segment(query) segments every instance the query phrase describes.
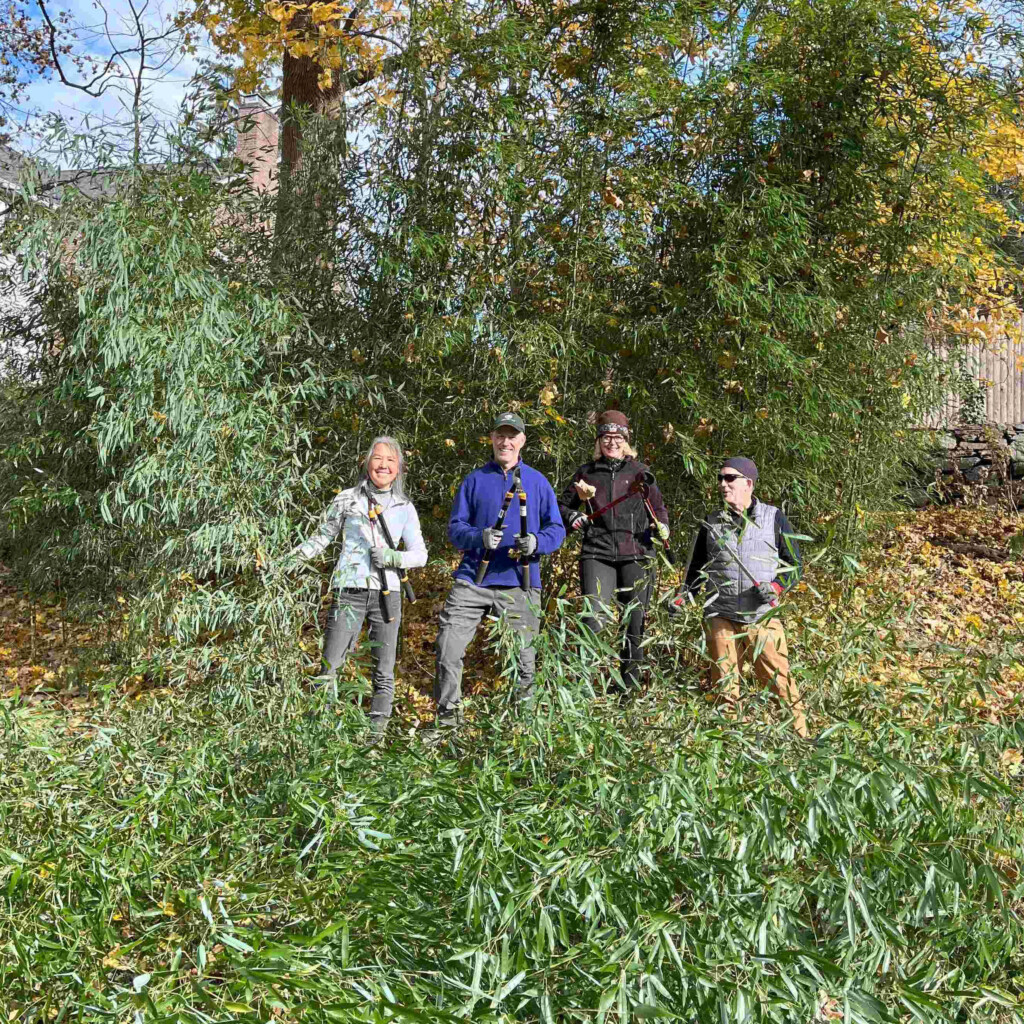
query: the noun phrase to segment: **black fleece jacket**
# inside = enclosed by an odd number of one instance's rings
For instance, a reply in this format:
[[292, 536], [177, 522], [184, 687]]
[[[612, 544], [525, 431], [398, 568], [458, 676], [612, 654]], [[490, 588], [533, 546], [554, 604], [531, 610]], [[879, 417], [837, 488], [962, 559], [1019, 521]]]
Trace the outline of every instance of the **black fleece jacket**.
[[[635, 561], [652, 557], [654, 552], [649, 517], [641, 494], [636, 493], [590, 523], [584, 530], [580, 560], [597, 559], [610, 562]], [[602, 456], [581, 466], [559, 497], [559, 508], [568, 534], [575, 517], [591, 510], [584, 506], [575, 489], [575, 482], [583, 480], [596, 487], [596, 493], [590, 504], [596, 511], [626, 493], [638, 475], [650, 474], [649, 468], [631, 457], [621, 460], [609, 460]], [[656, 518], [667, 526], [668, 516], [661, 493], [656, 483], [651, 482], [649, 499]]]

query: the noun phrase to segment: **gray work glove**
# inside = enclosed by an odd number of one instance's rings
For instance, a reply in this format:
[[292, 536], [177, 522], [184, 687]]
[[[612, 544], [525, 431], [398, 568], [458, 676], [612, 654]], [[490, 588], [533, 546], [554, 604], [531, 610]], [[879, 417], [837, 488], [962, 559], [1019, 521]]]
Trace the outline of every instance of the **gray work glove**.
[[673, 596], [665, 603], [669, 614], [673, 616], [681, 614], [685, 611], [686, 606], [694, 603], [693, 595], [688, 591], [683, 591]]
[[528, 558], [534, 554], [537, 549], [537, 539], [535, 535], [531, 533], [524, 536], [518, 535], [515, 540], [515, 547], [521, 556]]
[[670, 533], [669, 527], [665, 524], [659, 521], [656, 521], [656, 531], [659, 537], [663, 542], [668, 540]]
[[371, 563], [375, 569], [401, 568], [401, 553], [391, 548], [379, 547], [375, 547], [370, 550]]
[[756, 585], [756, 589], [762, 601], [769, 604], [777, 603], [778, 599], [782, 592], [781, 586], [774, 582], [763, 582]]
[[482, 532], [483, 545], [486, 550], [492, 551], [497, 549], [500, 545], [503, 534], [503, 530], [491, 528], [485, 528]]
[[589, 518], [585, 513], [577, 512], [573, 516], [569, 524], [571, 530], [575, 531], [587, 529], [591, 522]]

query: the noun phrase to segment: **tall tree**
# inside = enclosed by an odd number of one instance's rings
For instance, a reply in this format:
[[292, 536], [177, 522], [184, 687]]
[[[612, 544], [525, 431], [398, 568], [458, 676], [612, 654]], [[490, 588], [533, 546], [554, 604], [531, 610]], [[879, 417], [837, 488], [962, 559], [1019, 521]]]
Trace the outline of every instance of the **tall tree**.
[[[138, 167], [151, 143], [160, 134], [148, 96], [154, 86], [177, 73], [186, 54], [182, 32], [175, 19], [151, 0], [95, 0], [88, 16], [72, 14], [48, 0], [9, 0], [6, 21], [0, 22], [0, 130], [24, 123], [35, 111], [23, 109], [13, 121], [11, 116], [33, 81], [57, 80], [64, 88], [96, 100], [106, 97], [116, 99], [103, 116], [103, 144], [110, 160], [123, 159]], [[165, 111], [159, 119], [165, 122], [169, 116]]]
[[294, 204], [303, 168], [306, 132], [321, 129], [332, 135], [329, 122], [338, 119], [346, 93], [377, 78], [402, 48], [401, 32], [408, 15], [391, 0], [345, 3], [339, 0], [253, 3], [248, 0], [201, 0], [182, 14], [182, 24], [205, 28], [220, 52], [240, 60], [233, 83], [241, 91], [251, 90], [279, 74], [282, 127], [278, 229], [280, 233], [291, 222], [288, 212]]

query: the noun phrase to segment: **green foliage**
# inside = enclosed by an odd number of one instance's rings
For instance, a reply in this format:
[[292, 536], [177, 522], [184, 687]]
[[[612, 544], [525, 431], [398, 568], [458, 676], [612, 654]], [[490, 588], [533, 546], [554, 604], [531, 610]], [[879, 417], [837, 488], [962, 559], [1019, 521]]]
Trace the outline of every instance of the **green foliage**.
[[796, 741], [765, 704], [752, 708], [756, 730], [718, 719], [697, 689], [680, 687], [700, 656], [692, 643], [666, 636], [651, 691], [629, 710], [596, 698], [587, 681], [608, 652], [582, 643], [570, 607], [562, 606], [538, 654], [544, 706], [530, 725], [508, 717], [507, 691], [470, 701], [479, 727], [460, 757], [444, 757], [396, 729], [376, 761], [359, 744], [362, 713], [280, 685], [257, 690], [230, 684], [186, 695], [161, 693], [66, 734], [59, 714], [6, 704], [6, 780], [17, 797], [0, 804], [0, 855], [5, 885], [0, 937], [9, 954], [0, 965], [5, 1006], [21, 1022], [68, 1014], [87, 1024], [136, 1010], [150, 1019], [201, 1022], [239, 1013], [252, 1020], [619, 1021], [657, 1017], [703, 1022], [839, 1019], [861, 1022], [1020, 1021], [1024, 938], [1017, 856], [1024, 834], [1019, 787], [999, 771], [999, 752], [1022, 744], [1020, 729], [974, 725], [969, 674], [954, 666], [935, 682], [942, 699], [910, 695], [898, 717], [873, 687], [843, 688], [843, 665], [874, 660], [887, 649], [877, 632], [893, 624], [887, 612], [821, 638], [836, 655], [807, 651], [798, 664], [813, 721], [834, 723], [817, 749]]
[[[268, 550], [287, 544], [302, 502], [300, 458], [313, 442], [304, 418], [307, 407], [325, 404], [328, 386], [337, 394], [351, 394], [352, 383], [340, 373], [325, 379], [311, 364], [292, 359], [293, 347], [309, 349], [308, 328], [283, 299], [263, 294], [234, 275], [235, 268], [217, 252], [222, 193], [203, 175], [133, 181], [121, 200], [85, 209], [71, 202], [33, 222], [20, 250], [28, 268], [44, 278], [51, 302], [65, 297], [58, 354], [39, 374], [10, 385], [4, 399], [15, 413], [3, 426], [7, 471], [0, 493], [6, 512], [9, 557], [31, 555], [26, 570], [42, 590], [62, 585], [73, 592], [117, 590], [133, 595], [128, 631], [147, 645], [163, 634], [197, 669], [208, 667], [212, 640], [229, 638], [244, 624], [248, 643], [263, 641], [285, 610], [275, 597], [254, 606], [247, 593]], [[219, 644], [215, 655], [225, 672], [247, 661], [246, 648]]]
[[198, 159], [162, 174], [131, 177], [109, 202], [19, 206], [4, 235], [35, 287], [32, 363], [0, 392], [2, 559], [41, 589], [125, 596], [124, 661], [210, 685], [170, 692], [82, 727], [4, 699], [6, 800], [1, 803], [0, 993], [19, 1020], [179, 1019], [424, 1020], [806, 1020], [835, 1008], [851, 1021], [1021, 1020], [1020, 792], [994, 771], [999, 752], [1022, 746], [1019, 730], [976, 726], [967, 669], [936, 669], [942, 702], [924, 696], [899, 719], [872, 688], [843, 688], [844, 669], [876, 659], [882, 616], [835, 636], [829, 654], [802, 653], [812, 717], [835, 724], [821, 749], [799, 746], [770, 724], [756, 735], [717, 720], [691, 688], [700, 655], [671, 631], [652, 634], [652, 694], [630, 712], [594, 699], [588, 679], [610, 655], [579, 642], [569, 610], [556, 607], [539, 642], [546, 706], [530, 726], [510, 722], [503, 694], [481, 698], [472, 756], [441, 761], [401, 735], [372, 763], [354, 741], [360, 717], [299, 691], [296, 629], [314, 613], [320, 582], [275, 571], [379, 432], [398, 434], [410, 453], [412, 488], [436, 554], [454, 485], [488, 450], [480, 439], [498, 408], [515, 402], [529, 424], [528, 460], [560, 480], [593, 449], [588, 416], [611, 401], [625, 409], [670, 501], [678, 537], [710, 495], [714, 460], [743, 450], [761, 463], [764, 496], [784, 501], [800, 530], [852, 542], [863, 510], [891, 504], [911, 442], [900, 433], [936, 396], [935, 365], [919, 354], [938, 287], [957, 302], [976, 270], [960, 243], [1003, 236], [994, 216], [970, 198], [985, 179], [970, 154], [1002, 99], [992, 66], [956, 67], [972, 23], [878, 0], [763, 5], [734, 11], [634, 2], [420, 7], [395, 75], [313, 138], [286, 204], [245, 195]]
[[[979, 268], [975, 249], [1005, 235], [996, 210], [979, 201], [986, 175], [973, 153], [1006, 103], [999, 62], [1020, 39], [1005, 21], [998, 47], [953, 0], [941, 7], [795, 0], [725, 14], [701, 6], [619, 3], [520, 11], [505, 4], [420, 7], [409, 23], [408, 47], [335, 122], [307, 118], [303, 161], [284, 198], [244, 196], [180, 141], [181, 166], [163, 175], [131, 178], [112, 201], [97, 206], [65, 200], [55, 210], [23, 205], [7, 232], [41, 291], [32, 308], [47, 328], [36, 371], [7, 391], [3, 406], [5, 557], [38, 580], [77, 590], [88, 579], [132, 593], [130, 633], [143, 642], [157, 623], [181, 655], [235, 628], [274, 622], [284, 643], [315, 588], [258, 585], [251, 569], [282, 557], [354, 473], [367, 441], [380, 432], [399, 436], [409, 451], [412, 487], [435, 555], [448, 555], [441, 538], [450, 500], [462, 475], [487, 457], [486, 428], [500, 407], [518, 407], [529, 425], [526, 458], [559, 482], [592, 453], [592, 414], [613, 402], [629, 413], [642, 457], [656, 468], [681, 540], [712, 493], [711, 469], [722, 455], [744, 452], [760, 462], [762, 496], [783, 504], [802, 533], [853, 547], [866, 510], [891, 508], [917, 443], [906, 429], [938, 396], [936, 361], [927, 358], [926, 327], [940, 292], [951, 304], [964, 299]], [[232, 672], [248, 655], [243, 643], [221, 666]]]
[[338, 335], [337, 356], [372, 368], [389, 384], [386, 415], [371, 406], [358, 415], [368, 434], [383, 420], [408, 438], [425, 501], [444, 509], [451, 486], [487, 449], [478, 439], [501, 405], [519, 404], [532, 430], [527, 457], [559, 479], [589, 454], [588, 416], [612, 401], [628, 412], [677, 512], [688, 519], [706, 497], [706, 472], [722, 454], [745, 451], [766, 467], [766, 494], [789, 505], [807, 531], [852, 540], [858, 509], [889, 503], [915, 442], [898, 432], [934, 402], [937, 392], [924, 336], [938, 286], [963, 297], [974, 271], [957, 249], [965, 239], [998, 237], [1002, 231], [971, 190], [985, 176], [970, 154], [1001, 102], [997, 72], [979, 63], [969, 77], [955, 66], [973, 29], [949, 11], [863, 2], [790, 4], [722, 17], [703, 8], [647, 4], [547, 7], [518, 15], [505, 5], [421, 11], [408, 58], [376, 108], [347, 110], [347, 137], [367, 140], [337, 152], [335, 230], [322, 224], [324, 160], [316, 163], [315, 205], [292, 208], [267, 265], [275, 280], [295, 289], [322, 332]]

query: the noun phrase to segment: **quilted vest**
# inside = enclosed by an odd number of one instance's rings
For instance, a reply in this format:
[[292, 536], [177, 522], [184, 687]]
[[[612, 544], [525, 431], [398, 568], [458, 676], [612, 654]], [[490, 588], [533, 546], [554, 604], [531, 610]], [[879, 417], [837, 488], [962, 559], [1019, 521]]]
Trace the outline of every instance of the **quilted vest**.
[[[705, 606], [705, 617], [720, 617], [737, 622], [754, 622], [766, 614], [771, 606], [758, 595], [754, 582], [771, 582], [784, 564], [777, 549], [775, 535], [777, 508], [758, 500], [737, 523], [729, 511], [720, 510], [707, 517], [708, 559], [705, 569], [708, 579], [709, 598]], [[745, 572], [740, 563], [750, 572]]]

